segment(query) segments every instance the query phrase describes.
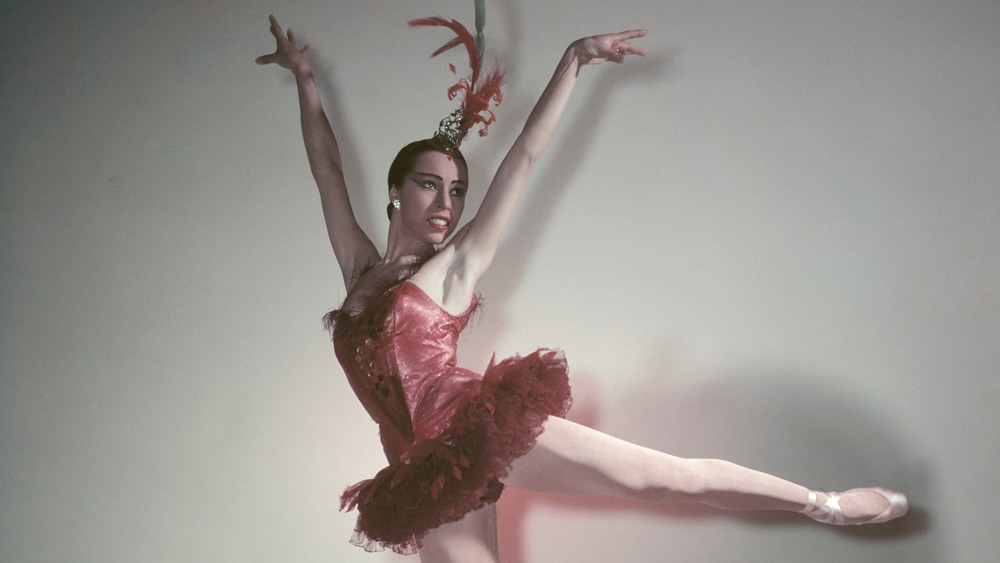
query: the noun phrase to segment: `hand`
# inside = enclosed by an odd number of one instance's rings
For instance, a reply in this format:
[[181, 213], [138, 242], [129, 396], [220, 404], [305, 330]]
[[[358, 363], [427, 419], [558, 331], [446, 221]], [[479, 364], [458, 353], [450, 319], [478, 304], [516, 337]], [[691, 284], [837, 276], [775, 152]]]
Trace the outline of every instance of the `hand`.
[[255, 63], [264, 65], [273, 63], [296, 72], [309, 69], [309, 64], [306, 58], [309, 48], [308, 44], [301, 49], [297, 47], [294, 36], [291, 30], [287, 30], [287, 37], [283, 32], [275, 17], [270, 15], [270, 31], [275, 38], [277, 44], [275, 53], [258, 57]]
[[627, 55], [633, 54], [643, 56], [647, 56], [647, 51], [628, 42], [629, 40], [645, 36], [647, 32], [643, 30], [632, 30], [619, 33], [601, 35], [579, 39], [571, 44], [570, 48], [581, 65], [598, 64], [608, 61], [623, 63]]

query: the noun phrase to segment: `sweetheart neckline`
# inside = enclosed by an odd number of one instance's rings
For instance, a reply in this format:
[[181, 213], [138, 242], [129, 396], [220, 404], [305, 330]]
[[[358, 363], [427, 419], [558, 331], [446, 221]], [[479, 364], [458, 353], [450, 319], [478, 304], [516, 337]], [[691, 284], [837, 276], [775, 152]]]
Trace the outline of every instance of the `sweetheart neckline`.
[[401, 290], [404, 285], [408, 284], [414, 288], [424, 299], [432, 303], [434, 307], [446, 315], [454, 319], [461, 319], [470, 316], [475, 309], [479, 301], [478, 296], [474, 294], [470, 303], [466, 310], [457, 315], [452, 314], [435, 300], [422, 288], [409, 278], [406, 278], [390, 286], [379, 294], [372, 296], [362, 309], [355, 314], [344, 308], [343, 305], [337, 311], [351, 319], [356, 319], [365, 314], [371, 301], [380, 298], [390, 292]]
[[452, 318], [459, 319], [470, 315], [478, 303], [478, 297], [474, 294], [470, 304], [466, 309], [466, 310], [458, 315], [453, 314], [448, 311], [435, 300], [422, 288], [410, 279], [408, 278], [399, 283], [400, 288], [403, 284], [408, 284], [417, 290], [424, 298], [432, 303], [439, 310]]

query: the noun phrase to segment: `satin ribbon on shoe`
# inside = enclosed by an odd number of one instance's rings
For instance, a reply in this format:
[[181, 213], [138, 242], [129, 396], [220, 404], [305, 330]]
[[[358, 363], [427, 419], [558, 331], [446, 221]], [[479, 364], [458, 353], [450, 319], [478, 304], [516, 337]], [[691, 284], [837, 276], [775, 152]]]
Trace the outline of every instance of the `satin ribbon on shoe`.
[[[854, 489], [841, 493], [827, 493], [827, 501], [821, 506], [817, 506], [817, 493], [809, 491], [808, 503], [804, 509], [799, 512], [818, 522], [834, 525], [858, 525], [883, 523], [902, 516], [908, 512], [908, 502], [906, 496], [897, 492], [879, 488], [869, 488], [865, 489]], [[867, 520], [856, 522], [846, 522], [839, 501], [841, 495], [861, 491], [871, 492], [882, 497], [887, 501], [888, 505], [880, 514]]]

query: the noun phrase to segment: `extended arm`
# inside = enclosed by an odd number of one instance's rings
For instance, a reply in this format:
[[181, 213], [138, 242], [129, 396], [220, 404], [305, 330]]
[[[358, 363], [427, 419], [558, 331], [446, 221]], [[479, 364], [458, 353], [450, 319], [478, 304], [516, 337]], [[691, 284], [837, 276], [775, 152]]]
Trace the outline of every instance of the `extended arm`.
[[639, 30], [585, 38], [576, 41], [567, 48], [547, 86], [529, 116], [522, 131], [501, 164], [487, 192], [477, 215], [461, 232], [457, 233], [454, 241], [456, 273], [466, 287], [474, 286], [490, 265], [502, 233], [521, 194], [533, 167], [547, 148], [575, 85], [580, 68], [585, 65], [612, 61], [620, 63], [630, 54], [645, 55], [647, 51], [629, 43], [628, 40], [645, 36], [646, 32]]
[[351, 206], [344, 178], [341, 159], [337, 142], [321, 103], [311, 68], [306, 57], [309, 47], [298, 48], [291, 30], [285, 35], [274, 17], [270, 16], [270, 30], [277, 43], [276, 52], [260, 57], [255, 61], [259, 64], [277, 64], [292, 71], [296, 80], [300, 110], [301, 127], [310, 169], [318, 187], [328, 234], [348, 289], [353, 275], [362, 268], [379, 259], [377, 249], [358, 225]]

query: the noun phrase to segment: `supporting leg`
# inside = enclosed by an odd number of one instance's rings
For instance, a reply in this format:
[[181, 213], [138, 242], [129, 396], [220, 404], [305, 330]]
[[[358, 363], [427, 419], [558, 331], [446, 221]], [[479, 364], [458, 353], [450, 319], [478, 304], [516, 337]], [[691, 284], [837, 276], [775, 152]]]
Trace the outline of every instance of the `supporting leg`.
[[499, 563], [499, 559], [496, 524], [496, 505], [488, 505], [480, 509], [466, 514], [461, 520], [443, 525], [430, 531], [422, 540], [423, 544], [419, 551], [420, 563]]

